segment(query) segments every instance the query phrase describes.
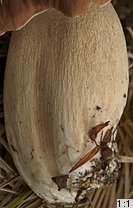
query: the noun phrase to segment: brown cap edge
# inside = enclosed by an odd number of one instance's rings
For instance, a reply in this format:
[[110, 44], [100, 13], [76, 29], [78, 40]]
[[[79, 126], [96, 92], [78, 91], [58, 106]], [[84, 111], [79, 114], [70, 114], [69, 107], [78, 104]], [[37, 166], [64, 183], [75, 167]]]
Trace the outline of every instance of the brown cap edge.
[[57, 0], [58, 4], [54, 3], [57, 1], [49, 0], [38, 1], [32, 0], [31, 1], [27, 0], [23, 2], [22, 0], [17, 0], [16, 6], [14, 3], [14, 0], [2, 1], [0, 0], [0, 35], [3, 35], [5, 32], [10, 31], [18, 30], [25, 26], [32, 18], [44, 12], [48, 9], [53, 7], [61, 12], [65, 15], [71, 17], [73, 17], [81, 15], [92, 3], [101, 5], [105, 5], [109, 3], [110, 3], [111, 0], [82, 0], [82, 3], [81, 0], [67, 0], [67, 2], [65, 6], [63, 0]]

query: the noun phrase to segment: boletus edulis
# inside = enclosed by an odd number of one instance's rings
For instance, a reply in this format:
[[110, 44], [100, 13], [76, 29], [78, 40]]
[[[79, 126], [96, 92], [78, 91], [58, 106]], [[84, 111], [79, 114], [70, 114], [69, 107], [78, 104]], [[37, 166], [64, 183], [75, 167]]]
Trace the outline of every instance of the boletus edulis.
[[13, 32], [9, 48], [5, 75], [4, 90], [4, 105], [6, 132], [14, 162], [20, 174], [36, 194], [42, 198], [48, 203], [72, 203], [79, 201], [85, 197], [87, 190], [114, 182], [118, 171], [117, 146], [115, 140], [117, 129], [117, 125], [121, 117], [126, 103], [128, 87], [128, 67], [127, 54], [125, 40], [119, 19], [111, 4], [106, 5], [101, 7], [94, 4], [80, 16], [73, 18], [68, 17], [54, 9], [49, 9], [33, 19], [23, 28], [19, 31]]

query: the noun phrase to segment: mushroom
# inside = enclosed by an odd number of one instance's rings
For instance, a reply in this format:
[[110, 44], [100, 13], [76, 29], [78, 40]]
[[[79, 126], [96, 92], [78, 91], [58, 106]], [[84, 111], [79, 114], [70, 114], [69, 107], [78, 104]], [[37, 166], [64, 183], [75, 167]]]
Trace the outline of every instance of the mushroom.
[[105, 184], [109, 184], [115, 181], [118, 168], [118, 161], [116, 156], [117, 150], [115, 139], [117, 130], [116, 128], [124, 109], [126, 102], [128, 87], [128, 64], [126, 46], [122, 28], [117, 15], [112, 5], [108, 4], [102, 7], [94, 4], [81, 15], [75, 18], [71, 18], [54, 9], [49, 9], [42, 14], [37, 16], [19, 31], [13, 32], [10, 43], [6, 67], [4, 85], [4, 102], [5, 124], [7, 136], [13, 158], [17, 168], [20, 174], [36, 194], [45, 200], [48, 204], [65, 203], [73, 203], [84, 198], [87, 191], [91, 188], [99, 187]]
[[17, 30], [24, 26], [28, 22], [35, 16], [43, 12], [49, 8], [54, 8], [64, 13], [65, 15], [70, 16], [75, 16], [79, 15], [84, 12], [88, 6], [92, 4], [93, 3], [103, 5], [109, 2], [111, 0], [66, 0], [68, 1], [60, 0], [37, 0], [39, 1], [31, 0], [16, 0], [18, 1], [10, 0], [1, 0], [0, 3], [0, 34], [2, 34], [7, 31], [13, 30]]

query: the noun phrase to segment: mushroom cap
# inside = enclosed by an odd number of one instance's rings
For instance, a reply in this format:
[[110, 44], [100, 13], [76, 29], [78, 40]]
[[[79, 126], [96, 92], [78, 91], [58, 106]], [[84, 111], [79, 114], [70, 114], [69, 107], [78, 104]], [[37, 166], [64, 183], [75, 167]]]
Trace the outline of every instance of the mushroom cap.
[[0, 35], [1, 35], [8, 31], [16, 30], [20, 29], [26, 24], [35, 16], [43, 12], [49, 8], [54, 8], [60, 11], [66, 15], [72, 17], [82, 14], [86, 9], [87, 7], [93, 3], [103, 5], [109, 2], [111, 0], [66, 0], [68, 1], [60, 0], [29, 0], [16, 0], [18, 1], [10, 0], [0, 0]]

